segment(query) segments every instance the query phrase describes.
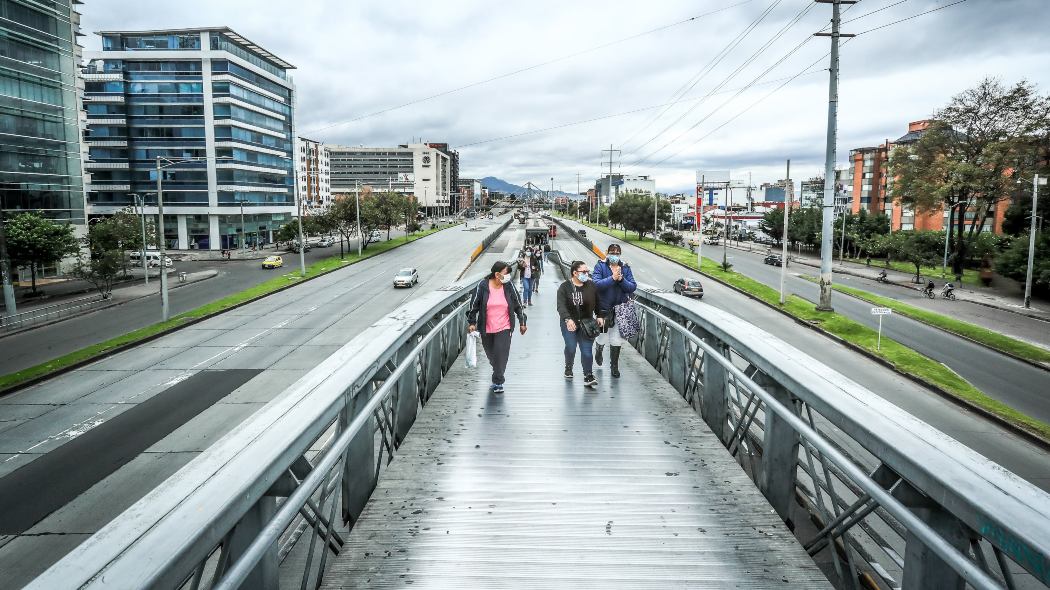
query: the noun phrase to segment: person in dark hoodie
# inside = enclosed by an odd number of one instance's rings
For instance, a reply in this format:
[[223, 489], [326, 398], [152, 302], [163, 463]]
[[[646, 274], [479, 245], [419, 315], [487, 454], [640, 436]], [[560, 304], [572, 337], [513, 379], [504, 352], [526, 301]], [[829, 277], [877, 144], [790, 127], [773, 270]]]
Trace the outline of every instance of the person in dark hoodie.
[[499, 261], [492, 266], [491, 271], [474, 289], [467, 312], [468, 332], [480, 331], [481, 342], [492, 369], [493, 392], [499, 394], [503, 393], [505, 380], [504, 376], [509, 357], [512, 335], [516, 318], [520, 323], [520, 334], [525, 335], [527, 317], [523, 310], [523, 304], [511, 282], [511, 269], [509, 264]]
[[571, 277], [560, 285], [557, 291], [557, 308], [560, 318], [562, 336], [565, 344], [564, 354], [565, 360], [565, 378], [573, 379], [573, 368], [576, 349], [579, 348], [584, 372], [584, 386], [596, 388], [598, 383], [593, 373], [592, 363], [593, 359], [593, 336], [587, 334], [583, 322], [593, 322], [596, 318], [599, 329], [604, 322], [599, 305], [597, 290], [590, 280], [587, 265], [581, 261], [574, 261], [571, 265]]
[[604, 324], [601, 332], [596, 339], [595, 361], [600, 367], [603, 363], [605, 346], [610, 345], [611, 375], [614, 379], [620, 377], [618, 365], [622, 344], [619, 329], [615, 323], [615, 306], [625, 303], [638, 287], [630, 266], [621, 259], [621, 247], [615, 243], [608, 246], [606, 259], [597, 263], [593, 271], [593, 281], [598, 290], [599, 304], [604, 313]]

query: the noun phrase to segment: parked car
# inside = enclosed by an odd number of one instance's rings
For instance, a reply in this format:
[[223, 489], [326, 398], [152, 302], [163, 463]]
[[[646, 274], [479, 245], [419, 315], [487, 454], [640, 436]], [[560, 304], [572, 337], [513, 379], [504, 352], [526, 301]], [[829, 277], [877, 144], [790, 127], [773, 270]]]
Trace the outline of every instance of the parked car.
[[381, 241], [383, 238], [383, 234], [380, 230], [375, 230], [370, 234], [369, 241], [371, 243]]
[[783, 266], [782, 258], [780, 255], [772, 254], [765, 257], [764, 264], [776, 266]]
[[333, 238], [329, 237], [325, 237], [317, 242], [316, 246], [320, 248], [325, 248], [333, 246], [335, 242]]
[[707, 245], [720, 245], [720, 241], [718, 237], [709, 237], [704, 239], [704, 244]]
[[[155, 268], [160, 267], [160, 257], [159, 252], [146, 250], [146, 263], [148, 267]], [[142, 267], [142, 251], [134, 251], [129, 253], [130, 266], [135, 267]], [[173, 263], [169, 257], [165, 256], [165, 267], [172, 267]]]
[[418, 283], [418, 274], [417, 269], [413, 268], [407, 267], [401, 269], [394, 278], [393, 283], [394, 288], [403, 287], [411, 288], [414, 284]]
[[268, 256], [262, 263], [262, 269], [268, 269], [279, 268], [283, 266], [283, 260], [281, 256]]
[[582, 229], [578, 229], [580, 230], [577, 230], [578, 234], [585, 237], [587, 236], [586, 230]]
[[674, 283], [673, 288], [674, 292], [681, 295], [693, 297], [702, 298], [704, 294], [704, 290], [700, 281], [696, 279], [680, 278]]

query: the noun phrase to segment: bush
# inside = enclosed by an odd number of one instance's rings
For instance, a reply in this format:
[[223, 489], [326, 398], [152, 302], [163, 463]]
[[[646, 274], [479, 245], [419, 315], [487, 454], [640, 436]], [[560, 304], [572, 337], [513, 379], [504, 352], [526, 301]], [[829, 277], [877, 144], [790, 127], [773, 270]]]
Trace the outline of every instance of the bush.
[[659, 240], [667, 244], [674, 246], [680, 246], [684, 240], [681, 234], [671, 231], [660, 233]]

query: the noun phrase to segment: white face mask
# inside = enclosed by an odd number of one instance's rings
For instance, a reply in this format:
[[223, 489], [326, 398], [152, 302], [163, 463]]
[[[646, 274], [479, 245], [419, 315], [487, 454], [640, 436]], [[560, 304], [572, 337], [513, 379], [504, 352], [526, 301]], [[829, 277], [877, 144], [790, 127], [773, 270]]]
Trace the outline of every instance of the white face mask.
[[507, 275], [497, 274], [497, 277], [500, 282], [505, 284], [510, 282], [510, 276]]

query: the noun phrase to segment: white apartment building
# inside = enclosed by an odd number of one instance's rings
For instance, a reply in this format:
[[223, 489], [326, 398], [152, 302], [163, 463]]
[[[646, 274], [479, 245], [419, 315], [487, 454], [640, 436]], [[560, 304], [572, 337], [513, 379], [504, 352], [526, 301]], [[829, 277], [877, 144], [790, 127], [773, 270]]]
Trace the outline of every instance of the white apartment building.
[[613, 174], [604, 177], [596, 181], [595, 189], [601, 196], [601, 203], [605, 205], [612, 204], [620, 194], [634, 191], [647, 193], [651, 195], [656, 193], [655, 179], [647, 175], [633, 175]]
[[458, 187], [452, 187], [451, 159], [446, 153], [425, 143], [402, 144], [394, 148], [373, 148], [330, 145], [330, 162], [331, 192], [339, 194], [353, 193], [357, 189], [368, 187], [374, 191], [390, 190], [414, 196], [421, 207], [426, 209], [429, 215], [454, 206], [453, 200], [458, 203]]
[[295, 140], [297, 193], [302, 201], [305, 212], [321, 211], [331, 203], [330, 148], [326, 144], [305, 138], [300, 137]]

